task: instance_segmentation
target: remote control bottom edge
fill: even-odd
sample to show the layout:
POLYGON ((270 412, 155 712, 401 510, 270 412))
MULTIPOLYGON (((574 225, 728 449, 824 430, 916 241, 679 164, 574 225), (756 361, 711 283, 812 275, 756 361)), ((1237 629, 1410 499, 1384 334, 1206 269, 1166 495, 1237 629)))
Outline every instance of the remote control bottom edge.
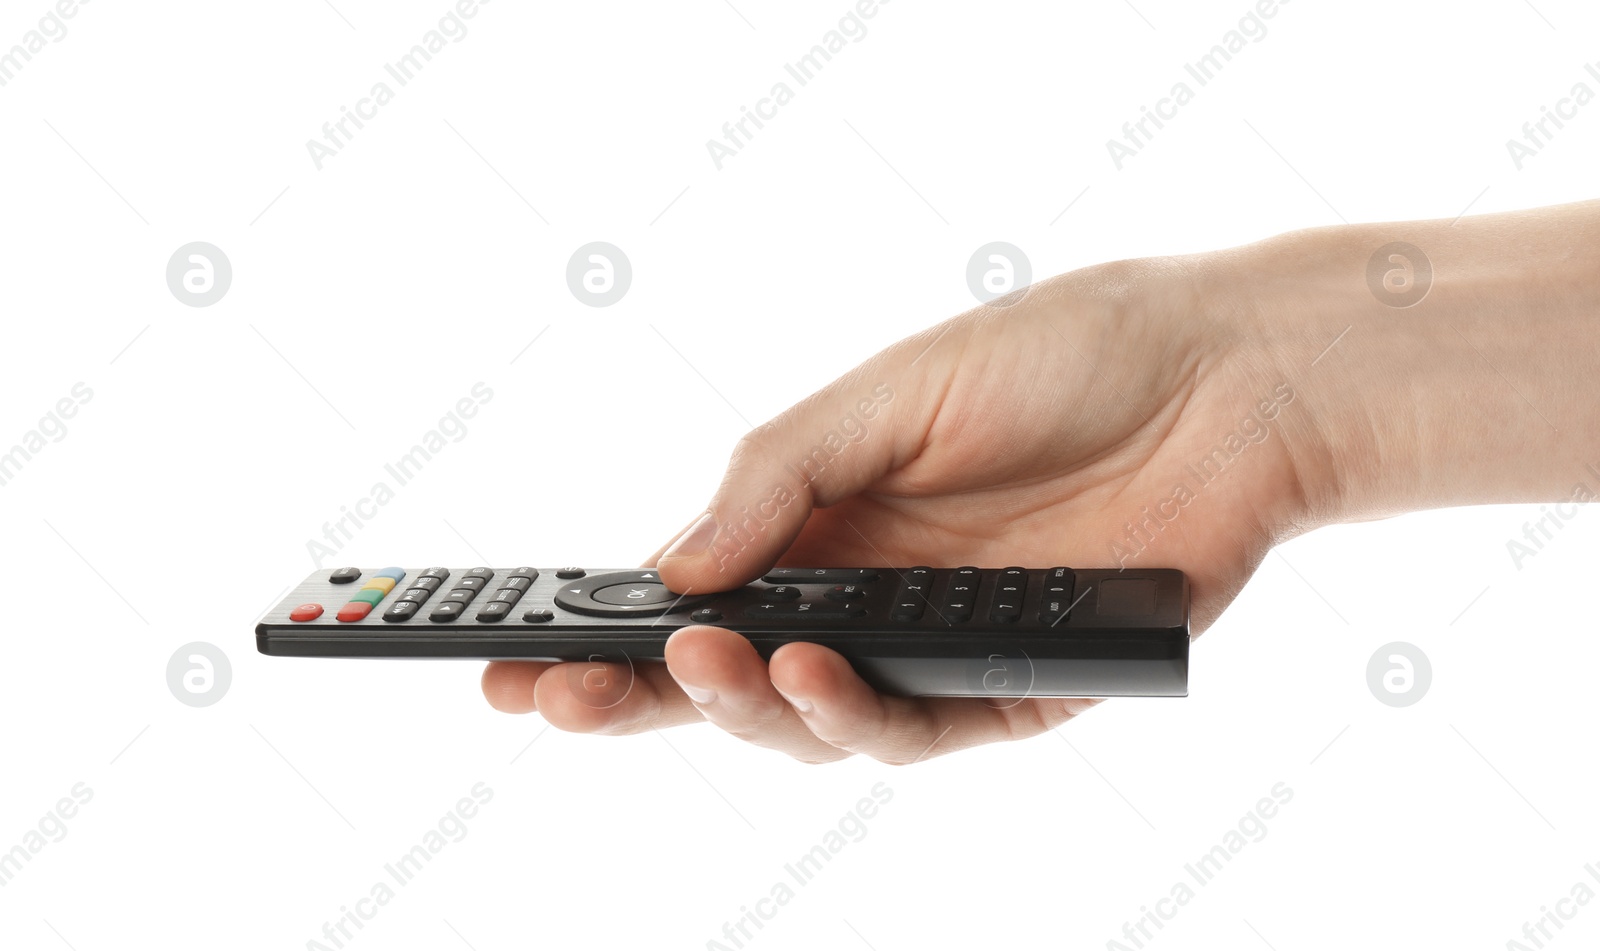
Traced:
MULTIPOLYGON (((1024 647, 965 656, 919 656, 904 650, 875 650, 860 644, 843 645, 818 638, 804 641, 822 644, 843 654, 861 678, 880 693, 899 696, 979 697, 993 699, 1148 697, 1187 697, 1188 643, 1162 649, 1137 651, 1145 656, 1052 657, 1031 655, 1024 647)), ((369 638, 281 637, 258 631, 258 650, 266 655, 322 658, 516 660, 577 663, 589 661, 628 665, 662 662, 663 640, 541 642, 536 644, 489 638, 460 638, 398 643, 369 638)), ((750 639, 763 658, 796 639, 750 639)))

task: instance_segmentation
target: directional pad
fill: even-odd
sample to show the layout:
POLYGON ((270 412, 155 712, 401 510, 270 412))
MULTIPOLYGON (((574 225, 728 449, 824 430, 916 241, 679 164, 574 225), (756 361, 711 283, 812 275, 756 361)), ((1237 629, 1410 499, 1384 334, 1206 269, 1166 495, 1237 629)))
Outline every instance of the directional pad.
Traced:
POLYGON ((556 606, 579 614, 602 617, 660 616, 670 611, 691 610, 708 599, 710 595, 682 596, 667 589, 653 570, 600 573, 571 581, 558 590, 554 598, 556 606))

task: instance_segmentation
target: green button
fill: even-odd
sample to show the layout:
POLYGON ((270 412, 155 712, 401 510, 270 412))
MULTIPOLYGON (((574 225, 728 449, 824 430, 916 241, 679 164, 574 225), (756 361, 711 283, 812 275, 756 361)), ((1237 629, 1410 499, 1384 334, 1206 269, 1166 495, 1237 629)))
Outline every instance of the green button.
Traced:
POLYGON ((364 602, 368 604, 376 606, 385 596, 387 593, 379 589, 370 589, 364 588, 355 593, 350 600, 357 602, 364 602))

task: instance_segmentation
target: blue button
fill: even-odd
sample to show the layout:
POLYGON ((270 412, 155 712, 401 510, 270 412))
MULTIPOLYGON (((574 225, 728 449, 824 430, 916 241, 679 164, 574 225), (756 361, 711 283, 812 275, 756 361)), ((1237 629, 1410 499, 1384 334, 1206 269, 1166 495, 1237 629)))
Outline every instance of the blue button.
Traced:
POLYGON ((397 583, 405 578, 406 574, 403 568, 393 567, 389 567, 380 570, 374 573, 373 577, 378 578, 391 578, 397 583))

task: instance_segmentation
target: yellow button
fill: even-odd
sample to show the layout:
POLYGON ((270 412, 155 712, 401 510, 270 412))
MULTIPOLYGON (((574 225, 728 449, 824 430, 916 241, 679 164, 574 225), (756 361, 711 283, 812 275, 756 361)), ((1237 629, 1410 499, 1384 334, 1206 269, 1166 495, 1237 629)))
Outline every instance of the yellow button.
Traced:
POLYGON ((396 583, 394 579, 382 577, 374 577, 367 582, 363 587, 368 590, 379 590, 386 595, 393 589, 396 583))

